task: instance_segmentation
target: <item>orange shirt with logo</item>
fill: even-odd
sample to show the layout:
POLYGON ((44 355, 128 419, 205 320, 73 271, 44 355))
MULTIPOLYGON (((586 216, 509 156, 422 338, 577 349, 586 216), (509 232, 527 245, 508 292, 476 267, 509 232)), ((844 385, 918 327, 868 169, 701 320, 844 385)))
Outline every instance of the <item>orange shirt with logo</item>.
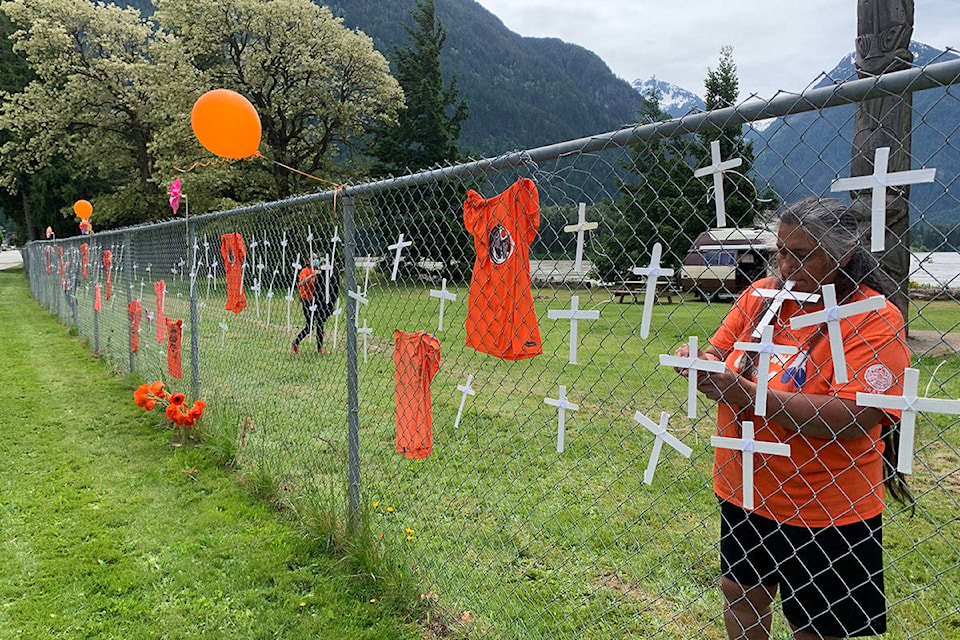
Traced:
POLYGON ((499 358, 514 360, 536 356, 543 352, 537 317, 532 300, 529 260, 529 247, 536 235, 539 225, 539 197, 535 184, 529 178, 521 178, 500 195, 485 199, 472 189, 468 193, 464 208, 465 226, 474 238, 476 257, 470 286, 466 324, 466 345, 499 358))
MULTIPOLYGON (((757 441, 781 442, 791 446, 790 457, 755 454, 755 513, 784 523, 808 527, 837 526, 868 519, 882 512, 884 505, 883 470, 881 428, 899 418, 899 411, 887 410, 882 421, 863 436, 851 439, 825 439, 808 436, 754 414, 751 407, 744 408, 718 403, 718 435, 740 438, 740 420, 753 420, 757 441)), ((824 324, 792 330, 788 318, 823 310, 822 303, 804 305, 785 300, 774 322, 774 343, 798 347, 800 353, 771 356, 769 389, 837 397, 855 401, 857 392, 902 395, 903 370, 911 363, 901 313, 889 300, 883 309, 840 319, 849 382, 835 382, 831 349, 824 324), (811 340, 818 331, 824 335, 811 340)), ((772 278, 757 282, 743 293, 709 342, 727 356, 726 365, 739 372, 744 353, 734 348, 735 341, 751 342, 753 329, 765 300, 751 292, 756 288, 777 288, 777 281, 772 278)), ((715 454, 714 489, 719 497, 742 506, 742 453, 717 447, 715 454)), ((846 303, 880 294, 862 285, 846 303)))

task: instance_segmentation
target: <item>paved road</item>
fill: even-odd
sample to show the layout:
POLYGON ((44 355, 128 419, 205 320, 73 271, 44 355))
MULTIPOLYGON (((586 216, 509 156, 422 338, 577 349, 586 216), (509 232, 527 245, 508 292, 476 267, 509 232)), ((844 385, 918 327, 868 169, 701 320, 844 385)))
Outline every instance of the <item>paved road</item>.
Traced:
POLYGON ((17 267, 23 264, 21 253, 17 250, 10 251, 0 251, 0 270, 2 270, 17 267))

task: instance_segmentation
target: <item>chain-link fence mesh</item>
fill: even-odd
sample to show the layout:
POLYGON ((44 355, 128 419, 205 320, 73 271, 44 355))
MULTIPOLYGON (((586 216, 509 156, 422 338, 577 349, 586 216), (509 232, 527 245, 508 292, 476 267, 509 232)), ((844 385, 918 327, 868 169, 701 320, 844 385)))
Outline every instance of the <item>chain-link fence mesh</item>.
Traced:
MULTIPOLYGON (((33 295, 120 367, 202 397, 219 424, 235 426, 239 457, 297 504, 333 518, 362 515, 377 546, 407 568, 450 626, 469 637, 724 637, 719 563, 720 515, 713 486, 717 404, 698 394, 693 418, 687 417, 688 382, 659 361, 695 335, 703 348, 731 309, 732 296, 773 271, 776 237, 761 227, 771 208, 810 195, 829 195, 832 181, 849 175, 855 102, 914 93, 912 167, 936 167, 936 180, 910 189, 911 237, 924 239, 910 270, 909 342, 921 397, 952 399, 960 393, 958 349, 957 241, 960 150, 956 120, 960 64, 949 62, 665 122, 653 122, 597 137, 261 206, 62 241, 33 243, 24 251, 33 295), (711 165, 711 141, 720 140, 721 160, 742 157, 754 166, 731 167, 723 181, 728 228, 717 229, 713 175, 695 176, 695 169, 711 165), (182 320, 182 382, 171 377, 167 317, 182 320), (655 295, 647 299, 646 280, 656 243, 663 249, 655 295), (689 448, 689 459, 655 431, 662 411, 670 414, 667 433, 689 448), (322 328, 323 345, 303 330, 309 316, 322 328), (649 485, 643 481, 655 448, 659 460, 649 485), (299 283, 314 258, 315 280, 299 283)), ((883 516, 883 567, 890 638, 950 638, 960 636, 960 431, 949 413, 917 412, 912 475, 916 512, 889 501, 883 516)), ((755 457, 758 474, 771 459, 747 444, 733 455, 755 457)), ((822 453, 843 441, 802 437, 822 453)), ((775 638, 789 635, 779 611, 772 622, 775 638)), ((811 584, 823 584, 822 566, 808 566, 811 584)))

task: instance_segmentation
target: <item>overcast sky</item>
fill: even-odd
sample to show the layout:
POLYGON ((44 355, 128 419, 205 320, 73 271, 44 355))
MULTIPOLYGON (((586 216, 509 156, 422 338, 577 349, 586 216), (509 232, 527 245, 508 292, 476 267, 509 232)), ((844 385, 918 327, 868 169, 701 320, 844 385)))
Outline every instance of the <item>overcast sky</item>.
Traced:
MULTIPOLYGON (((630 82, 655 76, 701 95, 707 67, 715 68, 722 45, 733 45, 740 83, 741 99, 753 93, 765 98, 774 95, 778 89, 801 91, 822 71, 830 71, 845 55, 853 51, 856 32, 856 0, 476 0, 502 20, 507 27, 523 36, 554 37, 586 47, 600 56, 616 75, 630 82)), ((915 0, 915 25, 913 39, 938 48, 960 48, 960 0, 915 0)))

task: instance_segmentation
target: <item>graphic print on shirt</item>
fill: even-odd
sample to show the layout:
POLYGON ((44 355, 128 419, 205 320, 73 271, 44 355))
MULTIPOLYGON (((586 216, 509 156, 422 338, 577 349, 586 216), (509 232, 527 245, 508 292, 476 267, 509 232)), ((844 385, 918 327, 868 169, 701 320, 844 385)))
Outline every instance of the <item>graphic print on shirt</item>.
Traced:
POLYGON ((792 380, 798 390, 802 388, 806 381, 807 375, 806 367, 808 358, 808 352, 803 350, 796 355, 791 365, 785 368, 780 378, 781 383, 786 384, 792 380))
POLYGON ((514 246, 512 238, 504 226, 500 224, 496 224, 491 230, 489 234, 489 249, 491 262, 497 265, 504 264, 512 254, 514 246))

